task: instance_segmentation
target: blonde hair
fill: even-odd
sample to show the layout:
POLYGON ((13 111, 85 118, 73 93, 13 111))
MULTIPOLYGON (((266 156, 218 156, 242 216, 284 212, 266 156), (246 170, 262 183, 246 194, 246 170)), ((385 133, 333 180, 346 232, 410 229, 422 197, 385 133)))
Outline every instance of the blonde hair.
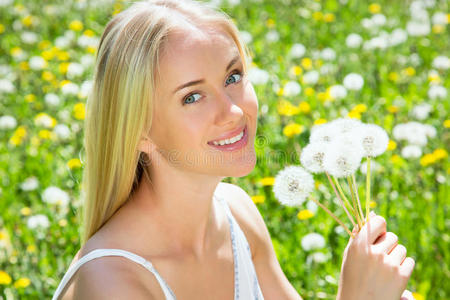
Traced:
POLYGON ((194 25, 219 25, 230 35, 237 45, 245 70, 249 61, 250 56, 247 48, 239 37, 239 31, 227 15, 200 2, 184 0, 155 0, 135 3, 127 9, 113 17, 107 25, 101 37, 97 55, 93 87, 87 101, 87 110, 84 133, 85 158, 82 185, 82 193, 84 198, 83 225, 81 239, 82 245, 103 226, 112 216, 131 196, 144 173, 150 181, 145 165, 146 155, 138 150, 139 141, 150 131, 152 120, 152 107, 154 86, 159 58, 166 40, 171 31, 180 26, 180 20, 194 25))

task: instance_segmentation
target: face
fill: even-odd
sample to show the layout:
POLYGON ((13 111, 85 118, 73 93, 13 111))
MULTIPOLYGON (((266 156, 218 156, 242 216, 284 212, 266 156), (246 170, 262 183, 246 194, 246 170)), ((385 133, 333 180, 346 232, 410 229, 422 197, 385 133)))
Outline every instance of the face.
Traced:
POLYGON ((256 160, 254 142, 257 125, 258 102, 252 85, 243 72, 243 64, 236 45, 231 36, 220 29, 181 29, 170 36, 160 59, 159 77, 156 83, 152 125, 150 133, 152 144, 157 153, 151 153, 152 160, 157 155, 173 166, 189 172, 229 177, 238 177, 246 175, 253 170, 256 160))

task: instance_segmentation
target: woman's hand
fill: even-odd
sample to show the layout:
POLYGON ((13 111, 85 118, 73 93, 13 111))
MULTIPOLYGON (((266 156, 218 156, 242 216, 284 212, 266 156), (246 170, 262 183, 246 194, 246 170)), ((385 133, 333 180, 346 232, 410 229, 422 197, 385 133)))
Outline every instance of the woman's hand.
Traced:
POLYGON ((391 232, 386 232, 386 222, 384 218, 371 212, 368 224, 364 225, 360 232, 356 234, 355 239, 351 238, 345 250, 343 259, 337 299, 341 300, 366 299, 364 300, 379 299, 386 300, 413 299, 410 292, 405 291, 406 286, 415 264, 414 260, 410 257, 406 257, 406 249, 403 245, 399 245, 397 236, 391 232))

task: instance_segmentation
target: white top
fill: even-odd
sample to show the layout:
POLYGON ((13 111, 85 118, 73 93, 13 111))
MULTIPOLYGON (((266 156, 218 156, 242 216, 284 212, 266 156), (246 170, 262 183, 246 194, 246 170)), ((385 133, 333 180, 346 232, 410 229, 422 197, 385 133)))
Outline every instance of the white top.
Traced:
MULTIPOLYGON (((214 199, 218 199, 225 209, 230 226, 231 239, 232 243, 232 248, 234 263, 234 277, 235 281, 234 290, 234 300, 242 299, 247 300, 252 299, 256 300, 260 299, 264 299, 260 288, 252 260, 250 248, 246 238, 238 223, 233 216, 225 200, 218 196, 214 195, 214 199)), ((152 263, 142 257, 131 252, 119 249, 97 249, 90 252, 78 260, 75 264, 71 266, 63 277, 53 296, 52 300, 57 300, 64 288, 71 278, 84 263, 96 258, 106 256, 121 256, 129 259, 141 265, 154 274, 162 289, 167 300, 176 300, 175 294, 153 266, 152 263)))

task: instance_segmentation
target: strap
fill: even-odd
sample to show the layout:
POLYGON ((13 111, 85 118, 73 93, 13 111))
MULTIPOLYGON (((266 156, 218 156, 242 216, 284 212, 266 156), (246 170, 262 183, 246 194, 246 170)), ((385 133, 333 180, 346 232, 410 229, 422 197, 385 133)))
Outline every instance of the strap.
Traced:
POLYGON ((75 264, 70 267, 64 276, 53 296, 52 300, 57 300, 64 288, 71 278, 82 265, 87 262, 96 258, 106 256, 119 256, 127 258, 141 265, 154 274, 158 281, 165 295, 166 299, 176 299, 174 294, 170 288, 164 280, 156 270, 151 263, 140 256, 128 251, 120 249, 95 249, 84 256, 78 260, 75 264))

